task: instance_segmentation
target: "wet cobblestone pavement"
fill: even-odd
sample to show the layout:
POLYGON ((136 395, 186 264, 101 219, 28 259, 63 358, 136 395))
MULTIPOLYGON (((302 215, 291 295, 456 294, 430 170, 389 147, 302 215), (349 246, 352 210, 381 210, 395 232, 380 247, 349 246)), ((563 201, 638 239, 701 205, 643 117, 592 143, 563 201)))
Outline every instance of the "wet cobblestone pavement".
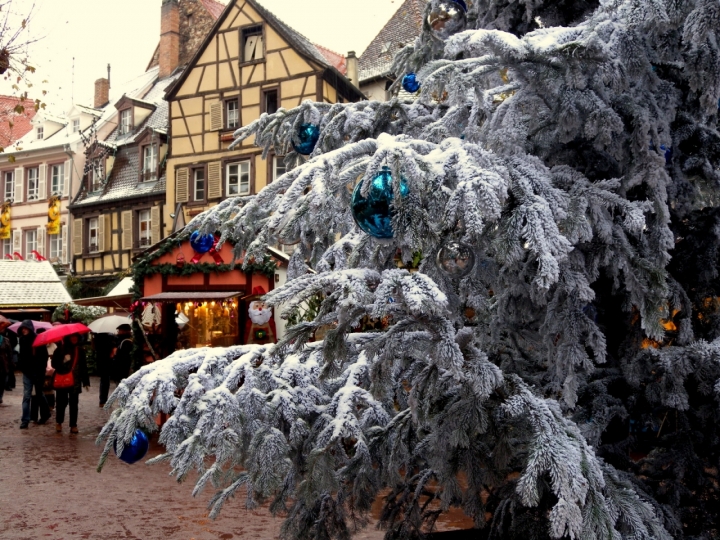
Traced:
MULTIPOLYGON (((66 419, 63 432, 56 434, 54 414, 45 426, 31 423, 28 430, 20 430, 22 387, 5 393, 0 408, 0 540, 130 539, 145 540, 273 539, 278 537, 282 519, 271 516, 265 507, 250 512, 242 508, 244 493, 228 502, 216 520, 208 519, 206 505, 213 492, 208 488, 196 498, 192 498, 193 478, 181 484, 169 475, 170 469, 167 464, 145 465, 144 461, 129 466, 110 455, 102 473, 95 472, 101 450, 94 442, 110 413, 98 407, 98 378, 92 377, 90 391, 80 394, 78 435, 70 435, 66 419)), ((371 527, 354 537, 358 540, 381 540, 383 533, 371 527)), ((162 453, 154 435, 147 459, 162 453)))

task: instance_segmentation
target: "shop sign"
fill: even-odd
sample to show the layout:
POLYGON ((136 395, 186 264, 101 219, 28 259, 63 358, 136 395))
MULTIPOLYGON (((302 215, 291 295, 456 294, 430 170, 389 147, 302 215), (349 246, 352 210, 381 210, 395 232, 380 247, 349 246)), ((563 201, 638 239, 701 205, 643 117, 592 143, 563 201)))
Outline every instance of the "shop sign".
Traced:
POLYGON ((55 196, 50 199, 49 204, 48 214, 47 235, 56 235, 60 234, 61 223, 60 219, 61 209, 60 197, 55 196))
POLYGON ((11 238, 11 210, 10 212, 11 205, 9 202, 5 202, 2 206, 0 213, 0 240, 6 240, 11 238))

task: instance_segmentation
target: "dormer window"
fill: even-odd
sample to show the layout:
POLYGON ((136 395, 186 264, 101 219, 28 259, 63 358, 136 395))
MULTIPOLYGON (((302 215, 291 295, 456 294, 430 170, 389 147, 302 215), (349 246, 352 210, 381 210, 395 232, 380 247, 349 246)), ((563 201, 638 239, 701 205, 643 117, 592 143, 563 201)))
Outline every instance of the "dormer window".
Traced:
POLYGON ((104 179, 104 163, 102 158, 93 160, 91 178, 92 180, 91 191, 97 191, 101 189, 103 185, 104 179))
POLYGON ((74 119, 72 122, 72 132, 75 133, 80 131, 80 120, 78 119, 74 119))
POLYGON ((262 25, 258 25, 243 29, 242 32, 243 54, 243 62, 250 62, 263 59, 264 57, 264 51, 263 32, 262 25))
POLYGON ((149 181, 157 178, 158 160, 158 144, 151 144, 143 147, 143 171, 141 181, 149 181))
POLYGON ((131 109, 128 109, 120 111, 120 119, 119 124, 120 130, 120 134, 126 134, 130 132, 132 128, 132 113, 131 109))
POLYGON ((43 140, 44 138, 44 128, 43 126, 38 126, 40 127, 37 127, 36 131, 37 137, 36 135, 37 140, 43 140))

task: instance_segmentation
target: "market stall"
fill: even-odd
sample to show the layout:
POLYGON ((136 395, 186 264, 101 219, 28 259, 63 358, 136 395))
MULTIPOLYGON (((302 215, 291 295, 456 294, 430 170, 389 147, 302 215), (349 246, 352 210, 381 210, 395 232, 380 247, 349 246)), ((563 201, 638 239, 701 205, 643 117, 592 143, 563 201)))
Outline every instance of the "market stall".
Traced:
POLYGON ((157 249, 135 262, 134 279, 142 291, 133 307, 138 321, 156 357, 163 357, 180 348, 228 346, 250 342, 265 343, 277 340, 274 324, 267 324, 263 329, 248 333, 248 328, 255 327, 248 312, 250 305, 266 292, 274 289, 277 269, 287 262, 280 257, 269 254, 262 261, 252 262, 249 273, 242 270, 242 260, 235 257, 232 244, 228 243, 217 249, 214 240, 204 247, 186 237, 179 236, 159 245, 157 249))

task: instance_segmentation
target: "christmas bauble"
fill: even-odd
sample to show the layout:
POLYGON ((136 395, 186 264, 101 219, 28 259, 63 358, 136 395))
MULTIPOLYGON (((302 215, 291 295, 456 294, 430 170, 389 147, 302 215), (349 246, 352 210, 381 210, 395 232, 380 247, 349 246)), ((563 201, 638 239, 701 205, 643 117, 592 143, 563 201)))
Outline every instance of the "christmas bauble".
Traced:
MULTIPOLYGON (((133 464, 143 458, 147 453, 149 446, 149 439, 145 432, 137 428, 134 434, 130 441, 126 443, 121 454, 117 457, 128 464, 133 464)), ((117 446, 115 446, 115 452, 117 456, 117 446)))
POLYGON ((190 238, 190 243, 193 250, 198 253, 206 253, 212 249, 215 240, 214 235, 210 234, 201 235, 199 231, 194 231, 190 238))
POLYGON ((415 73, 408 73, 403 77, 402 82, 402 86, 404 90, 410 93, 416 93, 420 88, 420 83, 417 79, 415 73))
MULTIPOLYGON (((356 186, 352 195, 351 210, 354 219, 359 228, 371 236, 380 239, 391 239, 394 235, 391 221, 393 213, 391 205, 394 198, 392 174, 389 167, 384 166, 381 170, 372 180, 366 197, 362 196, 361 191, 363 183, 359 182, 356 186)), ((407 196, 409 189, 404 178, 401 178, 400 187, 401 198, 407 196)))
POLYGON ((439 39, 445 40, 456 33, 464 29, 466 25, 466 14, 467 8, 464 1, 460 0, 445 0, 437 2, 431 10, 428 16, 428 23, 434 36, 439 39))
POLYGON ((310 123, 305 123, 300 126, 296 135, 293 139, 293 147, 297 153, 304 155, 308 155, 312 153, 319 139, 320 132, 318 126, 310 123))
POLYGON ((461 278, 470 273, 474 266, 475 262, 475 257, 472 248, 464 243, 452 240, 445 243, 439 250, 437 254, 436 261, 439 269, 447 276, 453 278, 461 278))

